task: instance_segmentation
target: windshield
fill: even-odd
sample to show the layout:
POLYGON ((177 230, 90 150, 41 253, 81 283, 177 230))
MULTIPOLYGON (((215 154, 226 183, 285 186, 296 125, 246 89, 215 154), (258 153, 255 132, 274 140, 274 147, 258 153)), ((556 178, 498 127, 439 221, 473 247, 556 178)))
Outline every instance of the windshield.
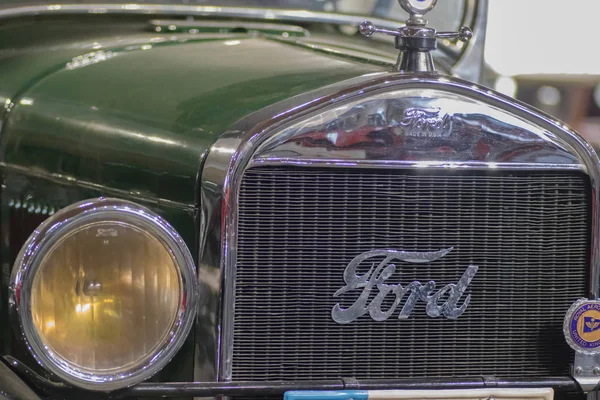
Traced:
MULTIPOLYGON (((208 6, 270 8, 304 10, 357 15, 403 21, 408 17, 400 7, 397 0, 144 0, 140 1, 124 0, 0 0, 0 9, 13 8, 27 6, 44 6, 55 7, 59 4, 76 4, 82 6, 89 4, 94 6, 111 4, 168 5, 191 6, 208 6)), ((466 0, 453 0, 449 1, 439 2, 435 10, 428 15, 428 21, 439 30, 450 30, 457 29, 461 21, 466 0)))

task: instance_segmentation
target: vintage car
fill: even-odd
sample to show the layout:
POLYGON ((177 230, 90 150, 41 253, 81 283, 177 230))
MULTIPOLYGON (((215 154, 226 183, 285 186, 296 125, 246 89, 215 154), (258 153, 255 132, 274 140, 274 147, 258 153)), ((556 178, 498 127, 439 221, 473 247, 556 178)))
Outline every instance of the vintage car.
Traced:
POLYGON ((535 109, 492 90, 482 83, 487 1, 432 0, 244 1, 80 2, 63 4, 10 0, 0 4, 0 174, 1 178, 0 399, 206 398, 331 399, 577 399, 594 392, 600 381, 599 159, 591 146, 568 126, 535 109))

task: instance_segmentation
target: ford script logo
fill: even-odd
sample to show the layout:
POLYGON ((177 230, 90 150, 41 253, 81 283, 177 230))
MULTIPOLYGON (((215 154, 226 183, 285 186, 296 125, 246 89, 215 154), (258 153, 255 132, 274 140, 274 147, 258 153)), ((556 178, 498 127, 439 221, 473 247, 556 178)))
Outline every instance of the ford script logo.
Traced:
POLYGON ((439 108, 430 108, 426 109, 410 108, 405 110, 403 118, 400 123, 406 136, 432 138, 442 138, 450 136, 452 129, 452 116, 446 114, 441 117, 439 108))
POLYGON ((345 269, 343 277, 346 285, 335 293, 333 297, 338 297, 348 292, 363 289, 353 305, 345 309, 337 303, 332 310, 332 319, 339 324, 347 324, 362 316, 368 312, 374 321, 386 321, 404 301, 398 319, 408 319, 416 304, 420 300, 426 303, 426 313, 431 317, 438 317, 442 315, 449 319, 456 319, 464 313, 470 303, 471 295, 467 296, 461 304, 459 303, 468 286, 478 271, 478 266, 470 265, 456 284, 450 283, 436 291, 436 284, 433 280, 425 284, 415 281, 405 286, 400 284, 392 285, 384 283, 396 272, 397 268, 392 262, 396 260, 403 262, 420 264, 436 261, 451 252, 453 248, 433 252, 411 252, 388 250, 375 250, 364 253, 354 258, 345 269), (361 263, 366 262, 371 259, 380 259, 384 257, 382 261, 373 263, 369 271, 363 275, 357 275, 357 269, 361 263), (393 303, 387 310, 382 310, 381 306, 386 298, 390 294, 396 297, 393 303), (377 291, 372 301, 367 303, 373 290, 377 291), (444 302, 439 304, 444 297, 444 302))

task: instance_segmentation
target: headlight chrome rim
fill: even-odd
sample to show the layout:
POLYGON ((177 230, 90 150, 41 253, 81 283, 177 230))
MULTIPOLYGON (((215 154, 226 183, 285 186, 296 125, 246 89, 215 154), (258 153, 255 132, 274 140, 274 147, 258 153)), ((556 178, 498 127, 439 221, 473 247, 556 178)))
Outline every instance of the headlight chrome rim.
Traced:
POLYGON ((34 358, 42 367, 71 385, 84 389, 107 392, 132 386, 149 378, 164 368, 180 349, 188 336, 194 323, 199 294, 199 287, 196 275, 196 267, 188 247, 173 227, 161 217, 143 206, 124 200, 109 198, 96 198, 73 204, 59 211, 38 226, 25 243, 15 261, 12 272, 9 291, 11 312, 19 328, 18 333, 23 339, 34 358), (168 333, 155 350, 142 358, 144 362, 133 366, 126 372, 116 374, 110 370, 95 371, 75 366, 45 345, 35 327, 31 306, 31 292, 35 276, 42 265, 42 261, 47 252, 69 232, 87 224, 100 221, 123 222, 147 231, 164 244, 171 254, 179 271, 181 279, 181 302, 174 321, 168 333))

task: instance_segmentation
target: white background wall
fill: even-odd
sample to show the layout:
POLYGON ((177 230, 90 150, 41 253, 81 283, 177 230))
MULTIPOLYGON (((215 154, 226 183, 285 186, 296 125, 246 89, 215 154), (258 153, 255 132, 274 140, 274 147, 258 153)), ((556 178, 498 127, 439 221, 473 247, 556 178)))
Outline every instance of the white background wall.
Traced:
POLYGON ((600 74, 600 0, 490 0, 488 34, 488 40, 486 48, 486 62, 499 73, 506 76, 543 73, 550 74, 600 74))

